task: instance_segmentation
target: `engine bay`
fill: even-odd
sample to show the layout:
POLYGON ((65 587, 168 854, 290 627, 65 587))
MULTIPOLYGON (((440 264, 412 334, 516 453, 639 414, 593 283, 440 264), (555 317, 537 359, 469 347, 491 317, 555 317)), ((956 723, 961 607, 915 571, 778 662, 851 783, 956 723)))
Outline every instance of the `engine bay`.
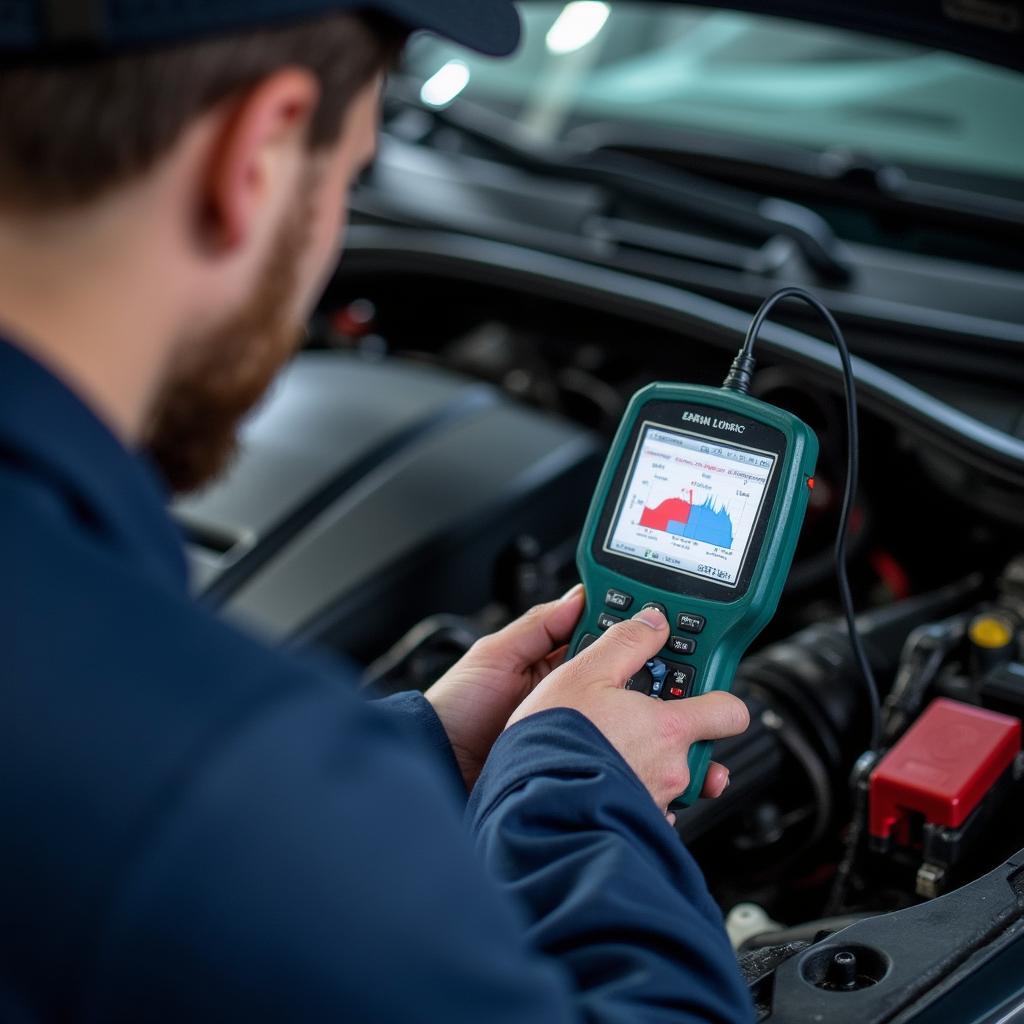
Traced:
MULTIPOLYGON (((1022 919, 1015 851, 1023 847, 1021 725, 1024 714, 1024 405, 1019 384, 991 359, 965 374, 959 359, 908 353, 861 328, 850 329, 862 398, 861 483, 849 534, 850 576, 864 643, 882 690, 886 754, 865 762, 869 712, 840 611, 833 553, 845 467, 845 429, 840 380, 830 352, 797 317, 770 334, 751 393, 800 416, 820 438, 821 454, 804 530, 778 612, 740 668, 734 687, 752 711, 749 732, 715 748, 734 780, 723 797, 680 813, 676 828, 704 869, 765 1020, 802 1020, 823 991, 873 992, 876 1003, 847 1004, 859 1021, 889 1020, 927 990, 905 982, 898 1006, 890 990, 912 916, 945 900, 974 900, 972 885, 1010 886, 1013 904, 935 948, 936 962, 966 964, 1022 919), (856 935, 841 948, 829 944, 839 935, 856 935)), ((225 481, 176 507, 187 536, 197 587, 207 601, 280 641, 318 646, 366 665, 365 685, 378 694, 426 688, 479 637, 575 583, 574 549, 604 453, 632 392, 655 380, 719 384, 746 314, 693 296, 690 308, 669 308, 656 293, 638 297, 593 273, 570 281, 568 262, 516 278, 512 250, 493 252, 490 263, 458 250, 428 261, 393 232, 385 241, 361 228, 311 330, 309 343, 245 433, 242 455, 225 481)))

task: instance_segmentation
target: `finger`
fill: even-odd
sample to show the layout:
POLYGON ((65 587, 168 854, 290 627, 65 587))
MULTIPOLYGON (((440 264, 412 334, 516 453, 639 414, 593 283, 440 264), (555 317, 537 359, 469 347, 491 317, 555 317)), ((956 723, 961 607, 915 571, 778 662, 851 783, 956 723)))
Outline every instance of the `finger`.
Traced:
POLYGON ((715 799, 722 795, 730 781, 730 774, 728 769, 722 764, 715 762, 711 762, 708 768, 701 794, 703 798, 715 799))
POLYGON ((691 742, 703 740, 718 740, 738 735, 745 731, 749 724, 749 713, 744 702, 731 693, 715 691, 707 694, 664 704, 666 711, 677 718, 691 742))
POLYGON ((541 663, 544 673, 547 674, 559 667, 564 663, 568 652, 568 645, 563 645, 547 656, 541 663))
POLYGON ((589 647, 574 658, 572 663, 579 673, 589 676, 593 673, 596 677, 609 680, 620 687, 649 660, 663 648, 668 638, 669 628, 665 617, 655 608, 644 608, 631 619, 614 625, 589 647))
POLYGON ((557 601, 537 606, 496 633, 482 641, 479 648, 480 653, 498 652, 506 662, 511 662, 516 669, 524 669, 542 660, 569 640, 583 611, 584 599, 584 588, 579 583, 557 601))

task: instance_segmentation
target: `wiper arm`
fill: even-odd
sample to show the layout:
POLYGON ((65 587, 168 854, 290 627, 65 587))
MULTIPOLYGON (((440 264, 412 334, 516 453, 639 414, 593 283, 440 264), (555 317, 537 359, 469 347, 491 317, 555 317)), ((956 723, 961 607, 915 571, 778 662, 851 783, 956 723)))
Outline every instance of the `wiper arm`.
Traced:
POLYGON ((713 225, 749 234, 763 241, 779 236, 787 237, 796 245, 807 261, 822 277, 838 282, 850 280, 851 269, 840 242, 826 221, 809 208, 774 197, 765 197, 717 184, 713 185, 694 175, 666 168, 651 160, 610 152, 566 156, 562 166, 573 169, 576 175, 610 187, 713 225))
POLYGON ((569 143, 579 151, 590 153, 608 152, 633 154, 659 162, 675 158, 688 160, 709 170, 750 174, 784 183, 817 186, 825 191, 869 199, 879 199, 922 214, 953 215, 1005 229, 1024 229, 1024 201, 959 186, 933 184, 915 179, 899 165, 864 152, 840 149, 818 151, 793 144, 714 135, 696 130, 657 129, 647 126, 596 122, 575 128, 569 135, 569 143))
POLYGON ((699 177, 643 157, 611 151, 585 151, 564 144, 541 141, 527 135, 516 122, 464 101, 440 110, 424 107, 396 82, 389 98, 495 151, 511 163, 527 171, 605 186, 620 196, 642 200, 718 228, 746 234, 763 242, 781 235, 791 240, 818 275, 831 281, 842 282, 851 278, 851 267, 841 243, 825 220, 812 210, 787 201, 705 181, 699 177))

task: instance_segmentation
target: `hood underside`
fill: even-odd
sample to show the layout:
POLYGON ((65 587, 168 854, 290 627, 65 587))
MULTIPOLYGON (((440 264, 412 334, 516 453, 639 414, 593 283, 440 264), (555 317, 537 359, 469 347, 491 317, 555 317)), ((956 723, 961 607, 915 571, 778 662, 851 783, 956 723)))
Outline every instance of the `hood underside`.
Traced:
POLYGON ((848 2, 833 0, 733 0, 725 2, 701 0, 700 6, 725 8, 798 19, 906 41, 923 47, 951 51, 988 63, 1024 71, 1024 0, 855 0, 848 2))

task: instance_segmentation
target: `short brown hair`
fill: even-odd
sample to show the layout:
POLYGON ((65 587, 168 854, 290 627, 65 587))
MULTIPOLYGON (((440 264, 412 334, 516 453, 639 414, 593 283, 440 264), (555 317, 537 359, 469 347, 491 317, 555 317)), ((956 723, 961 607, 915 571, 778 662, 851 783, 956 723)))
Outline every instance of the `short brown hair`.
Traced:
POLYGON ((387 19, 369 15, 335 14, 281 27, 254 30, 130 54, 59 65, 14 67, 0 70, 0 206, 41 209, 84 203, 148 171, 175 143, 189 123, 220 102, 241 93, 274 72, 291 65, 310 69, 321 82, 322 97, 309 129, 310 148, 326 146, 338 139, 349 103, 365 85, 395 62, 405 41, 405 31, 387 19))

